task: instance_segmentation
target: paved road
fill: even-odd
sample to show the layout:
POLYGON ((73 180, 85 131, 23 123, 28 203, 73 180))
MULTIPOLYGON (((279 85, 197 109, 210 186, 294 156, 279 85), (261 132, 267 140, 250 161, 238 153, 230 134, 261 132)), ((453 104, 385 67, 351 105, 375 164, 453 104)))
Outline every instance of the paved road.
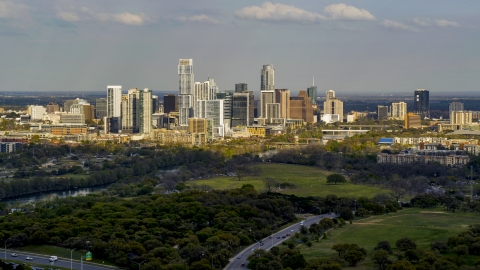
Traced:
MULTIPOLYGON (((245 269, 248 264, 247 258, 253 253, 255 249, 261 248, 267 250, 274 246, 278 245, 287 240, 288 238, 293 236, 295 232, 299 231, 301 226, 301 222, 295 224, 273 234, 272 236, 262 239, 264 244, 262 247, 258 242, 246 248, 236 255, 236 257, 230 259, 230 262, 224 269, 228 270, 245 269), (285 235, 290 234, 290 237, 285 235), (241 266, 243 263, 245 266, 241 266), (285 236, 285 238, 282 237, 285 236)), ((314 216, 307 219, 303 221, 303 226, 308 227, 314 223, 318 223, 322 218, 334 218, 336 214, 332 213, 333 214, 329 214, 318 216, 314 216)))
MULTIPOLYGON (((8 250, 7 248, 6 259, 7 261, 14 260, 17 262, 15 263, 22 262, 31 265, 40 267, 44 267, 46 269, 50 268, 54 269, 57 267, 61 267, 65 268, 70 269, 71 265, 70 259, 60 258, 52 264, 49 260, 49 256, 37 254, 21 252, 22 251, 8 250), (17 253, 18 257, 12 257, 11 255, 13 252, 17 253), (28 256, 33 258, 32 260, 28 260, 24 259, 28 256), (50 267, 45 267, 48 265, 50 267), (44 265, 46 266, 39 266, 44 265)), ((72 265, 72 269, 85 270, 106 270, 119 269, 114 267, 104 266, 97 264, 85 263, 87 262, 83 261, 83 269, 81 266, 81 261, 73 259, 72 265)), ((5 254, 5 252, 0 252, 0 257, 3 261, 5 254)))

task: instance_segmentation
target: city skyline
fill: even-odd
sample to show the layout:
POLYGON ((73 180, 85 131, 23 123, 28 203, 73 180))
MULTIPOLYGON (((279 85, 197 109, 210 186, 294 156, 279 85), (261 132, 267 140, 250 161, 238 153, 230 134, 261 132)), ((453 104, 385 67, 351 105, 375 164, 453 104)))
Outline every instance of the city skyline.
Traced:
POLYGON ((5 52, 0 57, 3 64, 0 68, 1 91, 101 91, 107 85, 122 85, 126 89, 144 85, 154 90, 173 91, 178 88, 178 74, 175 69, 179 59, 194 59, 198 81, 205 81, 209 75, 214 78, 220 90, 234 89, 235 83, 245 82, 254 93, 260 92, 259 67, 272 63, 276 69, 275 88, 290 89, 294 94, 311 86, 311 78, 315 75, 319 93, 332 89, 340 93, 360 93, 379 92, 390 93, 409 92, 418 88, 428 88, 434 93, 453 91, 469 92, 479 90, 480 48, 477 35, 480 21, 475 11, 480 9, 479 1, 455 2, 440 0, 434 4, 416 1, 396 3, 382 3, 378 1, 298 1, 262 2, 256 1, 226 2, 217 0, 172 2, 168 1, 116 1, 114 5, 104 2, 84 1, 80 4, 70 1, 12 1, 0 0, 0 43, 5 52))

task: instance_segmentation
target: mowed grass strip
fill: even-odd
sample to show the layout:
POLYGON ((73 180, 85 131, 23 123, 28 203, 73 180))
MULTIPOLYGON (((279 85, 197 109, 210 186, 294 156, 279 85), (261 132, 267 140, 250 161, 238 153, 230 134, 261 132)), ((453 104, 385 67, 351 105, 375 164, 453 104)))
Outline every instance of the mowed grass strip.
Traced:
MULTIPOLYGON (((301 245, 298 247, 307 260, 326 256, 337 253, 331 249, 333 245, 344 243, 354 243, 367 249, 370 255, 378 242, 384 240, 389 241, 394 251, 396 250, 395 243, 400 238, 407 237, 415 241, 419 249, 429 249, 432 242, 439 241, 446 242, 448 238, 466 230, 470 224, 480 223, 480 215, 472 213, 457 213, 446 212, 441 208, 429 209, 407 208, 396 213, 392 213, 353 221, 353 224, 346 224, 345 227, 331 230, 327 238, 314 243, 310 248, 305 245, 301 245)), ((371 269, 372 264, 367 260, 364 264, 371 267, 366 269, 371 269)), ((361 267, 355 269, 364 269, 361 267)))
POLYGON ((188 181, 187 185, 208 185, 215 189, 228 189, 239 188, 245 184, 252 184, 258 192, 263 192, 267 190, 262 180, 267 177, 273 178, 280 183, 287 182, 292 183, 297 187, 293 189, 276 190, 285 194, 293 194, 299 196, 324 196, 332 194, 344 197, 372 197, 377 194, 389 191, 376 187, 361 185, 355 185, 350 182, 335 185, 326 183, 326 178, 331 172, 321 170, 315 167, 298 165, 284 164, 260 164, 254 166, 259 166, 263 172, 258 176, 245 176, 239 182, 237 177, 231 176, 221 176, 210 179, 188 181))

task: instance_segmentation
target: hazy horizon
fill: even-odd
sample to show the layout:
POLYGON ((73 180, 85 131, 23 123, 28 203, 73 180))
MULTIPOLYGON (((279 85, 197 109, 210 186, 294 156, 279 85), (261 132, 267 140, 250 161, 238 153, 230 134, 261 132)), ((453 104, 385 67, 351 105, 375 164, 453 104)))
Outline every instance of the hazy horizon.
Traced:
POLYGON ((273 64, 275 71, 275 88, 288 88, 295 93, 312 85, 313 75, 320 95, 331 88, 340 94, 387 93, 411 93, 418 88, 430 89, 431 93, 466 92, 478 91, 480 84, 480 37, 478 33, 480 22, 477 12, 480 8, 480 1, 468 0, 456 2, 447 0, 427 1, 367 1, 285 0, 276 2, 205 0, 164 1, 90 0, 80 1, 62 0, 54 1, 0 0, 0 43, 4 52, 0 57, 3 64, 0 68, 1 91, 24 91, 81 92, 85 89, 106 90, 107 85, 122 85, 125 91, 133 87, 156 89, 178 89, 177 65, 180 58, 193 58, 195 81, 205 82, 209 76, 214 79, 221 90, 234 89, 234 83, 247 83, 251 91, 259 92, 261 65, 273 64))

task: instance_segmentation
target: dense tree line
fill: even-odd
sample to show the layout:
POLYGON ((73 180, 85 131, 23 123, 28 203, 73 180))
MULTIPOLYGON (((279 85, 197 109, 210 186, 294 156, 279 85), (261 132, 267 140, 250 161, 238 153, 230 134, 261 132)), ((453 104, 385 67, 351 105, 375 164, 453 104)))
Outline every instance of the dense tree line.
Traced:
POLYGON ((224 266, 239 247, 248 245, 270 234, 271 230, 276 230, 281 226, 296 219, 292 203, 287 199, 266 194, 258 194, 252 186, 246 184, 243 188, 226 191, 212 191, 208 192, 192 191, 169 195, 152 195, 136 197, 134 201, 108 196, 97 196, 75 197, 38 203, 33 208, 22 213, 13 213, 0 220, 0 238, 10 238, 7 245, 11 247, 33 244, 53 244, 69 248, 86 249, 90 248, 95 257, 111 261, 120 266, 133 267, 132 262, 129 258, 148 260, 141 269, 171 269, 175 266, 189 265, 183 269, 211 269, 199 265, 210 265, 214 253, 222 253, 214 258, 215 264, 224 266))
MULTIPOLYGON (((5 159, 0 158, 0 162, 22 164, 19 171, 15 173, 16 178, 9 181, 0 181, 0 198, 5 198, 47 191, 55 191, 95 186, 120 182, 126 184, 134 182, 141 182, 145 177, 155 178, 159 169, 183 165, 179 178, 182 182, 191 178, 210 177, 219 172, 225 173, 225 159, 220 152, 200 149, 177 147, 162 149, 129 149, 125 147, 116 149, 122 151, 114 161, 103 161, 99 166, 92 162, 88 156, 84 166, 89 166, 89 176, 73 178, 60 176, 66 173, 77 173, 84 170, 79 166, 73 166, 67 169, 60 169, 51 173, 35 168, 27 169, 23 164, 23 160, 34 160, 37 165, 42 161, 27 156, 28 148, 17 154, 11 154, 5 159), (23 179, 23 177, 31 177, 31 179, 23 179)), ((49 146, 42 150, 35 150, 36 155, 43 155, 46 151, 54 156, 62 156, 70 150, 65 146, 49 146)), ((74 149, 78 155, 94 155, 94 147, 89 145, 82 145, 74 149)), ((113 151, 117 146, 111 145, 112 149, 106 149, 113 151)), ((152 183, 153 188, 158 183, 152 183)))

